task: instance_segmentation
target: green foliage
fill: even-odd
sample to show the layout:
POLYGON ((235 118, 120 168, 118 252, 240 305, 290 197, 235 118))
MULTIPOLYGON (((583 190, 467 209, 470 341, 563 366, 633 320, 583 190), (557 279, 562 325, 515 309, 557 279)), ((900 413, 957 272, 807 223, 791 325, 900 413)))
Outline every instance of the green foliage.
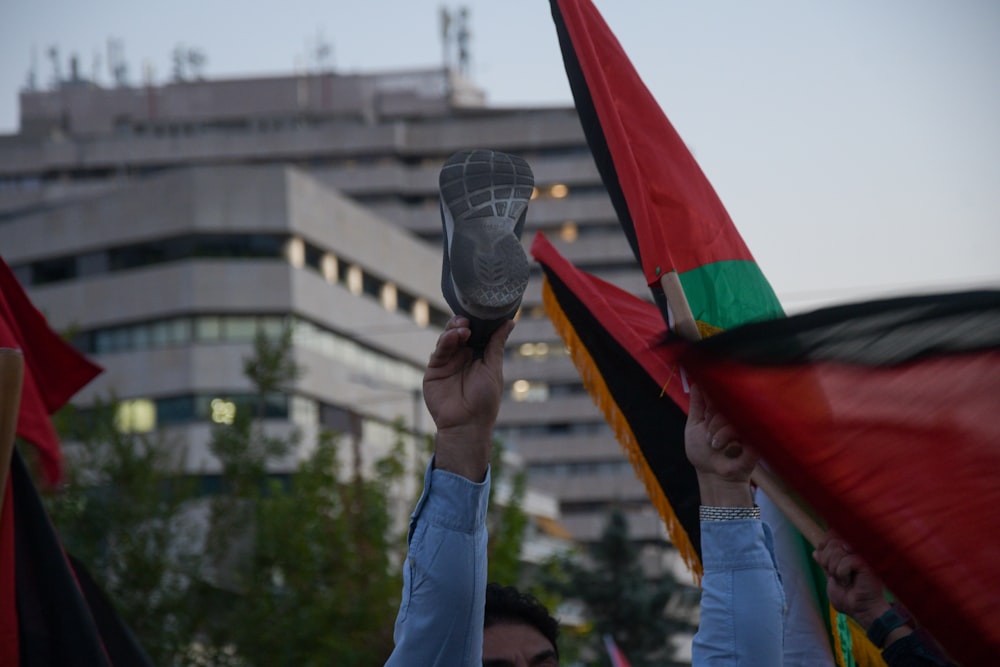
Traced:
POLYGON ((167 664, 188 642, 194 628, 186 614, 187 584, 195 563, 180 554, 171 554, 172 545, 188 537, 178 520, 182 506, 195 495, 195 483, 179 473, 183 450, 165 439, 121 433, 114 426, 117 404, 113 401, 99 404, 84 418, 68 407, 57 420, 76 444, 69 450, 66 480, 58 493, 45 496, 47 508, 67 550, 82 560, 109 594, 155 664, 167 664))
POLYGON ((668 613, 668 603, 676 597, 682 599, 689 598, 693 589, 679 582, 669 572, 652 579, 643 571, 638 546, 630 539, 626 517, 617 508, 609 514, 607 524, 600 540, 591 546, 585 559, 578 556, 564 557, 547 564, 540 574, 544 588, 584 604, 591 625, 587 628, 592 653, 603 657, 596 664, 603 665, 605 652, 598 643, 605 634, 610 634, 635 667, 665 664, 671 653, 669 638, 680 632, 693 630, 694 626, 689 618, 680 618, 668 613))
POLYGON ((528 519, 522 507, 526 484, 526 477, 523 470, 508 476, 503 459, 505 449, 502 442, 494 441, 491 459, 491 474, 493 481, 490 491, 490 499, 487 520, 489 538, 488 543, 488 581, 497 582, 509 585, 518 585, 521 581, 523 573, 521 555, 528 519), (506 494, 501 503, 497 496, 499 488, 505 488, 506 494))
MULTIPOLYGON (((56 419, 65 442, 74 442, 67 483, 47 499, 49 510, 67 548, 88 566, 156 665, 218 667, 342 665, 348 667, 382 664, 391 652, 393 626, 401 595, 406 526, 399 515, 400 505, 411 506, 417 499, 399 497, 412 479, 401 425, 396 446, 386 457, 373 463, 374 476, 361 476, 359 442, 342 443, 336 434, 325 433, 290 474, 274 475, 276 463, 288 467, 293 453, 302 454, 297 434, 276 437, 263 423, 267 398, 288 389, 301 372, 292 361, 290 332, 273 341, 259 336, 243 369, 255 388, 255 410, 237 409, 230 424, 215 424, 209 446, 221 469, 212 479, 184 474, 184 447, 161 438, 121 433, 114 423, 118 406, 112 401, 82 415, 69 408, 56 419)), ((524 476, 513 476, 507 500, 490 510, 491 562, 499 578, 515 581, 526 518, 518 505, 524 491, 524 476)), ((493 479, 504 478, 501 447, 497 447, 493 479)))

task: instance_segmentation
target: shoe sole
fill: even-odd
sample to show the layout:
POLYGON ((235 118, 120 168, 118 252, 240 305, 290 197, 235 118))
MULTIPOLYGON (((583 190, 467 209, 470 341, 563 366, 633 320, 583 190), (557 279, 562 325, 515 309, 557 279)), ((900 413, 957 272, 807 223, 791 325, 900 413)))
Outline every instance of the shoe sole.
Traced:
POLYGON ((529 264, 520 239, 526 212, 534 185, 534 178, 529 165, 522 158, 491 150, 476 150, 456 153, 442 167, 439 180, 445 249, 442 287, 450 304, 460 314, 492 324, 491 330, 516 314, 529 279, 529 264))

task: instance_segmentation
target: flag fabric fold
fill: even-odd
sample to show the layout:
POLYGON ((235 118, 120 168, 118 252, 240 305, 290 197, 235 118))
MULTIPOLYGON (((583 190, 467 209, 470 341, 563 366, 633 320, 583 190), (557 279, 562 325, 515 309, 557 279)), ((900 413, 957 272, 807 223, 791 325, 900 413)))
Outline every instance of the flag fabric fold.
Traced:
POLYGON ((1000 652, 1000 553, 996 536, 1000 534, 1000 422, 995 418, 1000 398, 1000 290, 892 299, 837 307, 783 320, 747 325, 690 346, 682 358, 686 368, 749 442, 755 445, 784 479, 852 545, 898 598, 959 663, 970 665, 991 664, 1000 652))
POLYGON ((57 438, 49 416, 60 408, 79 390, 102 372, 101 368, 79 353, 50 328, 45 318, 31 302, 6 262, 0 259, 0 347, 21 350, 24 357, 24 376, 17 430, 17 435, 37 447, 46 481, 53 484, 60 480, 62 458, 57 438))

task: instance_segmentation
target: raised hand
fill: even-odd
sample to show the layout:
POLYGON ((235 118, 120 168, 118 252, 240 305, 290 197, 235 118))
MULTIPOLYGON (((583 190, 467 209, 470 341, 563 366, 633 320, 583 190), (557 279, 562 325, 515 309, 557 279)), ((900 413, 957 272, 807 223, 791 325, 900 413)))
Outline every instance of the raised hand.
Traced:
POLYGON ((754 449, 739 442, 735 431, 726 418, 716 411, 696 385, 691 387, 690 404, 685 432, 685 449, 687 457, 697 471, 702 499, 702 504, 724 506, 751 506, 753 502, 749 484, 750 476, 760 457, 754 449))
POLYGON ((488 463, 493 431, 503 391, 503 347, 514 326, 513 321, 507 321, 493 334, 486 348, 482 359, 473 359, 473 349, 466 344, 471 334, 468 319, 457 316, 452 318, 439 338, 426 368, 423 384, 425 402, 437 428, 435 467, 459 474, 475 481, 482 481, 488 463))
POLYGON ((827 591, 830 602, 838 611, 850 615, 866 629, 877 618, 890 608, 884 596, 884 588, 882 582, 859 556, 853 552, 847 544, 831 531, 816 547, 813 556, 827 574, 827 591))

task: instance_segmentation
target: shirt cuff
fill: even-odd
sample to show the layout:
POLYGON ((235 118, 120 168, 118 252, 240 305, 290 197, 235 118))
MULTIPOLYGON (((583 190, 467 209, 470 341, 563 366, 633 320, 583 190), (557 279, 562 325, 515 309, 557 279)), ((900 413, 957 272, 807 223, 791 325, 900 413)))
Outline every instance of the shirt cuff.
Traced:
POLYGON ((705 571, 711 571, 775 567, 772 555, 773 540, 767 527, 761 520, 747 519, 722 521, 704 521, 700 522, 703 565, 705 571))
POLYGON ((411 523, 418 519, 451 530, 468 533, 474 533, 485 525, 491 482, 491 471, 488 467, 485 478, 481 483, 473 482, 464 477, 442 470, 433 468, 433 460, 429 463, 424 480, 424 489, 411 517, 411 523))

